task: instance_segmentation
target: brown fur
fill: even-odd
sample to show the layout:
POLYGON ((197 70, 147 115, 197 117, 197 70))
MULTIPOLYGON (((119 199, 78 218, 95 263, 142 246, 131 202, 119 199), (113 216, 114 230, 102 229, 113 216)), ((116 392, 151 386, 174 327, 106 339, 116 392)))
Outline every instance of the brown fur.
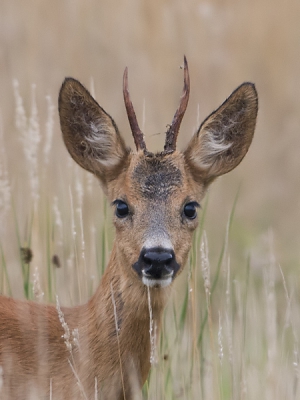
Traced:
MULTIPOLYGON (((67 350, 65 334, 56 307, 0 297, 0 362, 3 380, 1 399, 27 400, 33 393, 38 399, 49 398, 51 389, 53 399, 94 398, 96 381, 99 399, 132 399, 139 395, 150 369, 150 351, 148 289, 133 268, 147 240, 159 237, 166 238, 171 243, 181 271, 186 262, 197 220, 185 218, 183 214, 184 205, 192 200, 200 203, 210 182, 218 176, 229 171, 239 164, 249 148, 254 131, 257 109, 257 96, 253 84, 245 84, 238 88, 222 106, 208 117, 191 140, 185 152, 175 152, 155 154, 140 150, 136 154, 127 149, 112 118, 101 108, 80 83, 72 79, 66 79, 61 89, 59 100, 60 121, 65 143, 75 161, 98 177, 109 200, 113 202, 117 199, 127 202, 130 214, 125 218, 114 217, 116 234, 111 257, 98 289, 88 303, 74 308, 62 308, 64 319, 70 331, 69 342, 72 346, 67 350), (79 338, 79 344, 73 339, 79 338), (230 142, 231 148, 225 147, 230 142)), ((149 288, 154 321, 159 332, 162 313, 170 290, 170 286, 149 288)))

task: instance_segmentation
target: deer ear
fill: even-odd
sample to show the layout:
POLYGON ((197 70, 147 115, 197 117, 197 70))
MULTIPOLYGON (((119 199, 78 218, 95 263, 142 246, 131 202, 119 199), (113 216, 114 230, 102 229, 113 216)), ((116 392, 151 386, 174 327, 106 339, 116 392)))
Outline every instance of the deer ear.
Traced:
POLYGON ((196 179, 200 178, 207 182, 211 181, 218 176, 222 175, 232 170, 239 164, 246 154, 251 143, 255 129, 258 106, 258 99, 256 90, 254 85, 250 83, 244 83, 235 90, 225 102, 204 121, 190 142, 184 153, 187 164, 196 179))
POLYGON ((95 174, 104 182, 108 180, 108 175, 113 173, 127 158, 129 153, 114 121, 98 104, 89 93, 77 80, 70 78, 66 78, 62 85, 59 96, 59 111, 61 128, 65 144, 69 152, 75 161, 83 168, 95 174))

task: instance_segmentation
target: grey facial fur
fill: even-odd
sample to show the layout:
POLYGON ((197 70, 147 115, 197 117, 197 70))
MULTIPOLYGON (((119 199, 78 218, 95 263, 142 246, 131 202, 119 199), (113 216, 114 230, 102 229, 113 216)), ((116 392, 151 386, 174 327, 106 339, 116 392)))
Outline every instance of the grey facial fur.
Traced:
POLYGON ((154 156, 145 158, 142 162, 138 164, 133 172, 133 180, 136 181, 138 187, 141 195, 145 198, 153 200, 166 200, 174 190, 182 185, 182 175, 179 169, 171 163, 169 159, 163 159, 159 154, 154 156))

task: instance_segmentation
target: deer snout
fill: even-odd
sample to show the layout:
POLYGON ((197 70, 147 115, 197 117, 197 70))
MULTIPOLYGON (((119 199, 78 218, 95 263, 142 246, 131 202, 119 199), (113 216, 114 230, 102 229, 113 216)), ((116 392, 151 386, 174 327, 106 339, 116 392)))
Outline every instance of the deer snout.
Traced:
POLYGON ((175 275, 179 268, 179 266, 176 260, 175 255, 173 250, 161 248, 157 248, 145 249, 145 248, 141 251, 139 259, 133 266, 135 270, 142 279, 142 282, 146 285, 151 287, 158 286, 164 287, 169 285, 172 281, 175 275))

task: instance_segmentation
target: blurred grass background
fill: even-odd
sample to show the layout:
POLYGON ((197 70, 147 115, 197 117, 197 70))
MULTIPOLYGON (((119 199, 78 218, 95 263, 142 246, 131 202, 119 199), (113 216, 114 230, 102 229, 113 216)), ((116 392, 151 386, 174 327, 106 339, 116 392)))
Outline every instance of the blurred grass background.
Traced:
MULTIPOLYGON (((212 231, 212 240, 220 240, 220 227, 225 225, 233 199, 240 186, 240 193, 237 211, 236 242, 242 241, 250 248, 260 242, 260 237, 270 228, 274 231, 276 250, 281 263, 290 268, 299 268, 300 208, 300 136, 299 132, 300 120, 298 95, 300 91, 300 5, 298 1, 194 1, 88 1, 18 1, 2 0, 0 4, 0 77, 1 89, 0 104, 3 134, 3 143, 15 202, 24 212, 31 197, 26 191, 26 164, 15 121, 15 103, 12 86, 13 79, 18 79, 27 112, 30 113, 31 85, 36 83, 36 95, 41 126, 41 148, 46 129, 42 124, 45 120, 48 107, 45 96, 50 95, 55 108, 60 85, 65 76, 75 77, 90 89, 92 80, 98 102, 113 116, 126 139, 132 146, 132 140, 122 100, 122 76, 125 65, 129 67, 130 90, 140 123, 145 131, 148 147, 153 150, 162 149, 167 124, 171 121, 179 100, 183 77, 180 68, 184 54, 188 57, 191 79, 191 98, 179 138, 179 147, 183 148, 201 121, 214 109, 243 81, 251 81, 256 84, 259 95, 260 107, 255 138, 247 157, 235 171, 219 180, 213 187, 210 197, 210 222, 207 228, 212 231)), ((69 161, 61 139, 57 113, 55 110, 53 144, 45 187, 55 193, 59 186, 68 188, 70 178, 64 167, 69 161)), ((40 150, 39 164, 44 156, 40 150)))
MULTIPOLYGON (((0 0, 0 116, 0 240, 3 253, 2 266, 6 264, 12 293, 16 297, 24 297, 19 247, 31 246, 34 254, 31 268, 38 267, 47 299, 51 300, 55 290, 59 293, 62 304, 74 304, 85 300, 95 288, 107 259, 112 237, 109 209, 96 182, 72 162, 62 142, 56 107, 59 88, 65 76, 77 78, 88 88, 94 91, 97 101, 115 120, 127 142, 133 145, 122 97, 122 77, 125 66, 129 67, 129 85, 133 102, 150 151, 162 149, 166 127, 171 121, 178 104, 183 82, 181 66, 185 53, 189 63, 191 82, 191 97, 178 140, 178 147, 183 148, 202 120, 223 101, 243 81, 255 82, 259 96, 259 115, 254 141, 245 159, 235 171, 219 179, 213 186, 209 194, 206 223, 211 259, 216 262, 223 242, 226 224, 235 196, 239 193, 230 239, 230 249, 234 272, 238 277, 240 265, 245 272, 246 258, 250 255, 250 270, 259 280, 270 260, 270 234, 274 254, 293 290, 299 286, 300 248, 300 115, 299 104, 300 82, 300 3, 296 0, 209 1, 181 0, 68 1, 0 0), (16 127, 16 100, 12 81, 17 79, 27 118, 23 126, 16 127), (24 151, 30 129, 37 132, 36 148, 29 148, 29 158, 24 151), (62 268, 51 268, 51 258, 56 253, 62 268), (38 191, 33 194, 32 181, 36 170, 38 191), (49 95, 54 108, 50 106, 49 95)), ((8 281, 2 271, 2 292, 9 293, 8 281)), ((281 279, 278 270, 274 281, 281 279)))

